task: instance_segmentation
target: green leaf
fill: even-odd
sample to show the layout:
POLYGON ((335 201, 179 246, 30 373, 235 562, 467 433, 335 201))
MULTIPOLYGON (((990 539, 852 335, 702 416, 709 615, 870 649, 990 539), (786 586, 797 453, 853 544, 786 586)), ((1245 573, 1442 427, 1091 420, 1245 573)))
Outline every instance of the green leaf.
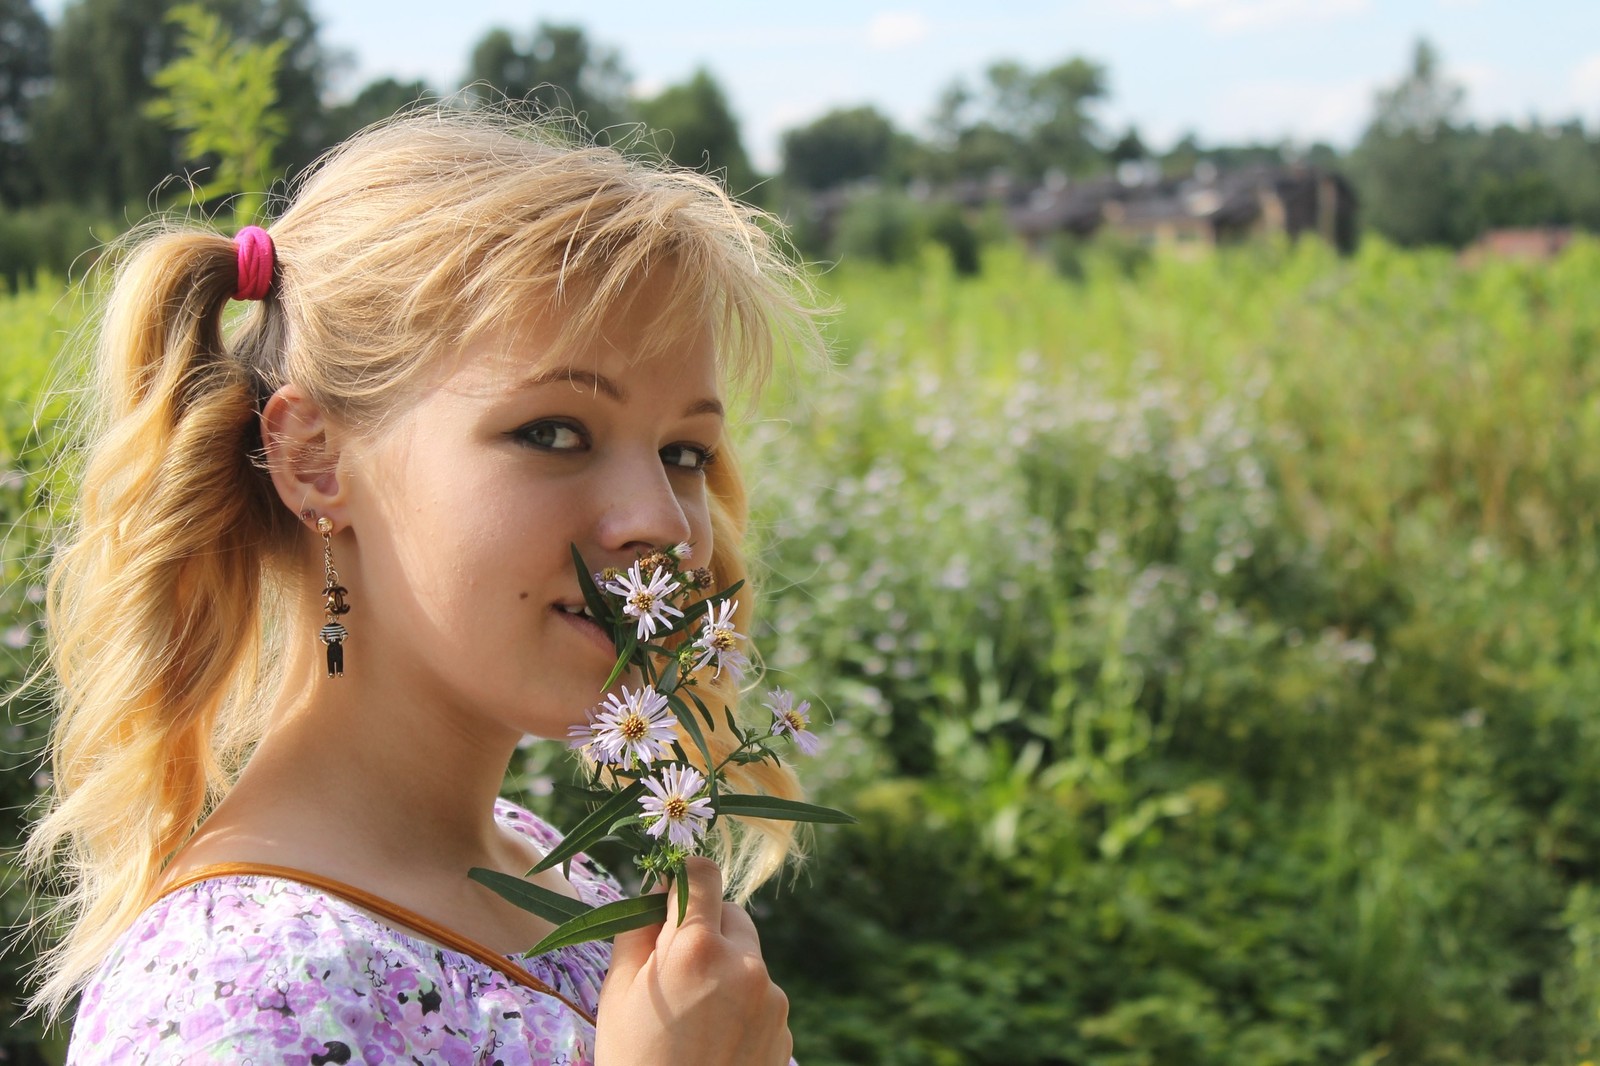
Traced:
POLYGON ((695 705, 704 719, 708 729, 715 731, 715 726, 713 717, 703 702, 695 692, 689 689, 688 694, 690 699, 695 705))
POLYGON ((601 687, 602 694, 610 689, 622 673, 630 661, 637 645, 635 635, 630 633, 619 651, 619 657, 606 681, 601 687))
POLYGON ((763 795, 725 794, 714 804, 719 814, 794 821, 839 824, 854 824, 857 820, 844 812, 827 807, 763 795))
POLYGON ((592 572, 583 559, 576 545, 570 544, 571 552, 576 567, 581 591, 586 605, 596 620, 604 627, 612 621, 612 611, 610 605, 598 588, 594 581, 592 572))
POLYGON ((475 867, 468 871, 469 878, 489 888, 514 905, 558 925, 589 912, 592 908, 578 900, 550 890, 526 880, 491 869, 475 867))
MULTIPOLYGON (((668 694, 666 700, 680 723, 701 754, 708 772, 715 765, 704 737, 694 716, 682 699, 675 694, 668 694)), ((713 780, 713 800, 715 797, 715 789, 713 780)))
POLYGON ((556 866, 606 836, 612 823, 624 815, 644 791, 644 784, 636 781, 626 788, 618 792, 583 819, 566 834, 563 840, 530 871, 536 873, 556 866))
POLYGON ((655 688, 664 695, 670 696, 677 689, 680 680, 679 676, 680 662, 676 655, 669 652, 671 658, 667 667, 655 684, 655 688))
POLYGON ((647 896, 625 899, 595 908, 562 924, 532 948, 527 954, 537 955, 562 947, 612 937, 620 933, 666 921, 666 895, 652 894, 647 896))
POLYGON ((603 802, 613 796, 613 791, 609 789, 597 788, 587 788, 569 784, 558 782, 552 785, 553 791, 563 796, 593 803, 603 802))

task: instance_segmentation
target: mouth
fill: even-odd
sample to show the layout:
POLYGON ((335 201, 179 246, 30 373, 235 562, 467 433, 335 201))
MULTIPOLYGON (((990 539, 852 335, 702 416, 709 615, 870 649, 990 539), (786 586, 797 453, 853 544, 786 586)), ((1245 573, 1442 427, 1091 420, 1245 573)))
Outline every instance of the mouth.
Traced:
POLYGON ((609 656, 615 657, 615 648, 611 636, 600 624, 584 604, 559 603, 552 605, 552 610, 578 629, 591 642, 609 656))

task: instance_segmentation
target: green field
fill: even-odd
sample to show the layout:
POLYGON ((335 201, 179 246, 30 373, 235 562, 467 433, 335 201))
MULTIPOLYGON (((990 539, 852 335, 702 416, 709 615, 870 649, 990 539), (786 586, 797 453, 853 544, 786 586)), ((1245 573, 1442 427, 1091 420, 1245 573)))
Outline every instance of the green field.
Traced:
MULTIPOLYGON (((819 280, 841 309, 831 326, 836 365, 787 367, 743 432, 764 565, 763 647, 770 677, 826 706, 828 748, 805 769, 816 792, 862 817, 859 827, 821 829, 808 866, 759 901, 764 945, 792 1001, 799 1061, 825 1064, 1579 1064, 1600 1056, 1600 570, 1595 526, 1600 488, 1600 242, 1579 242, 1553 265, 1462 268, 1443 253, 1400 252, 1372 241, 1343 261, 1316 244, 1249 248, 1194 262, 1085 256, 1070 279, 1008 247, 986 248, 982 276, 958 279, 936 254, 912 269, 840 265, 819 280)), ((10 533, 0 605, 4 680, 17 679, 38 629, 24 557, 38 482, 5 472, 37 469, 47 449, 25 449, 37 420, 47 439, 53 412, 34 401, 75 306, 52 289, 0 302, 0 516, 10 533)), ((26 801, 32 768, 6 773, 6 803, 26 801)), ((39 726, 12 721, 6 750, 24 749, 39 726)), ((537 750, 522 771, 535 780, 559 765, 537 750)), ((8 954, 3 998, 27 958, 8 954)))

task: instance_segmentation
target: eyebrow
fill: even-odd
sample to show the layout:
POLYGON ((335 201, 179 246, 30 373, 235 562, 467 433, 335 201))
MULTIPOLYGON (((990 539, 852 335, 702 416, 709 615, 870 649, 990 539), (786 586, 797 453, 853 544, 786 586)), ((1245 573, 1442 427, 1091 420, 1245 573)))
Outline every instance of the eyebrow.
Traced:
MULTIPOLYGON (((626 394, 616 382, 605 375, 579 368, 553 368, 535 374, 525 379, 517 386, 518 391, 542 387, 557 383, 586 387, 619 403, 626 403, 626 394)), ((724 405, 717 398, 705 398, 689 404, 682 417, 690 417, 707 414, 724 417, 725 413, 724 405)))

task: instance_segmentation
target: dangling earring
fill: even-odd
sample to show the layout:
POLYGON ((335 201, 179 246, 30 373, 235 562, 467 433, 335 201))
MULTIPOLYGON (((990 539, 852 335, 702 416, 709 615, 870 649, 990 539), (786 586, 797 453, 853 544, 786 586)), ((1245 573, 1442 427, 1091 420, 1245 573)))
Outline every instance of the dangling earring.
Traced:
POLYGON ((329 677, 343 677, 343 643, 347 636, 347 629, 338 621, 339 617, 349 612, 350 608, 345 599, 349 591, 339 584, 338 574, 332 562, 331 538, 333 523, 328 517, 316 517, 316 528, 322 534, 325 573, 324 606, 327 622, 319 631, 319 639, 327 646, 327 669, 329 677))

